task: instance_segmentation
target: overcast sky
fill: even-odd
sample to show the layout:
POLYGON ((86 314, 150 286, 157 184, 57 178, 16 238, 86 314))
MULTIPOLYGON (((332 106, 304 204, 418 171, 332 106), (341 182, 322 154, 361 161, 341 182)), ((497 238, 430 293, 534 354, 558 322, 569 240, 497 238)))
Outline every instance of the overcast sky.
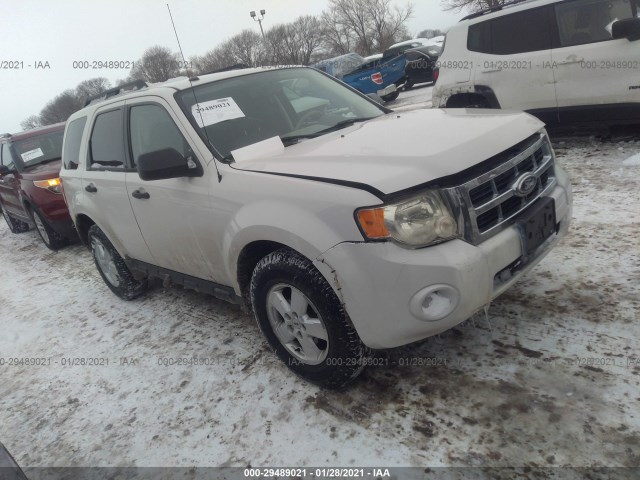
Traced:
MULTIPOLYGON (((24 69, 0 69, 0 133, 20 131, 20 121, 33 114, 38 114, 44 105, 56 95, 86 79, 101 76, 108 78, 111 82, 127 76, 129 70, 86 70, 73 68, 73 61, 136 61, 149 46, 159 44, 177 51, 177 45, 165 4, 170 5, 186 58, 202 54, 244 28, 260 28, 248 15, 251 10, 267 9, 263 27, 290 21, 303 14, 319 14, 328 5, 326 0, 64 0, 22 0, 3 2, 0 36, 1 53, 0 61, 22 61, 24 69), (37 62, 49 62, 49 69, 36 69, 37 62)), ((415 13, 408 25, 413 35, 426 28, 447 28, 463 15, 441 11, 440 0, 414 0, 415 13)), ((406 5, 406 0, 392 0, 396 5, 406 5)))

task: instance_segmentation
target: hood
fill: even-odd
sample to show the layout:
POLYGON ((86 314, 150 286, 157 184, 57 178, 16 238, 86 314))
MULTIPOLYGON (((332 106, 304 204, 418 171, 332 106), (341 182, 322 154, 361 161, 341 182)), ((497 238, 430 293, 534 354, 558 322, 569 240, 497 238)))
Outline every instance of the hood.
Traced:
POLYGON ((408 112, 390 113, 381 117, 287 147, 281 153, 265 158, 253 159, 234 163, 233 167, 237 169, 311 177, 366 184, 385 194, 396 192, 461 172, 519 143, 543 128, 544 124, 528 114, 490 110, 467 109, 424 109, 408 112))
POLYGON ((22 178, 26 180, 44 180, 58 177, 61 169, 61 160, 57 160, 42 164, 26 167, 21 173, 22 178))

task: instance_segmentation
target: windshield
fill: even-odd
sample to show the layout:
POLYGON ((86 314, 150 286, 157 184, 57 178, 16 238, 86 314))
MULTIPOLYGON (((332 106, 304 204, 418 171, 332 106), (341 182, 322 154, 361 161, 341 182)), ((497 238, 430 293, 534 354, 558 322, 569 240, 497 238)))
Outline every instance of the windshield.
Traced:
POLYGON ((20 163, 26 168, 61 158, 62 146, 64 130, 61 130, 34 136, 25 139, 13 141, 12 145, 14 152, 17 156, 20 163))
POLYGON ((194 126, 198 128, 202 138, 209 141, 215 150, 224 158, 230 159, 231 151, 277 136, 285 140, 310 138, 351 123, 381 116, 385 110, 323 74, 308 68, 291 68, 286 69, 266 71, 208 83, 194 88, 198 102, 197 106, 192 89, 182 91, 176 94, 177 101, 194 126))

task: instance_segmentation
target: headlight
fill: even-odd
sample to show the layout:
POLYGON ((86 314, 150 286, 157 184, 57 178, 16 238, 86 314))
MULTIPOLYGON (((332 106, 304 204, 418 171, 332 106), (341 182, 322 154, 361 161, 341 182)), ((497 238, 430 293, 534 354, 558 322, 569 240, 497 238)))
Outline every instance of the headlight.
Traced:
POLYGON ((405 201, 379 207, 359 209, 356 213, 356 218, 365 237, 371 240, 391 239, 403 244, 414 247, 424 247, 445 241, 456 237, 458 230, 456 221, 439 192, 435 191, 428 191, 405 201))
POLYGON ((62 193, 61 186, 61 182, 60 178, 54 178, 50 179, 38 181, 34 181, 34 185, 37 187, 47 189, 53 193, 60 194, 62 193))

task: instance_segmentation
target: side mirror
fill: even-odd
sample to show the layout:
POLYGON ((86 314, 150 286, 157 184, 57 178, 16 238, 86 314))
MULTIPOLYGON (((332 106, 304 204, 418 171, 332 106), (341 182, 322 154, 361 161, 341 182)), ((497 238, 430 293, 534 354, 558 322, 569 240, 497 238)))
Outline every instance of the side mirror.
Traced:
POLYGON ((625 38, 631 41, 635 41, 640 39, 640 18, 636 17, 616 21, 612 26, 612 35, 613 39, 620 39, 625 38))
POLYGON ((0 176, 2 176, 7 175, 11 171, 8 167, 4 165, 0 165, 0 176))
POLYGON ((172 148, 167 148, 139 155, 137 162, 137 167, 140 178, 145 181, 167 179, 185 177, 197 176, 200 170, 193 160, 184 158, 179 152, 172 148))

